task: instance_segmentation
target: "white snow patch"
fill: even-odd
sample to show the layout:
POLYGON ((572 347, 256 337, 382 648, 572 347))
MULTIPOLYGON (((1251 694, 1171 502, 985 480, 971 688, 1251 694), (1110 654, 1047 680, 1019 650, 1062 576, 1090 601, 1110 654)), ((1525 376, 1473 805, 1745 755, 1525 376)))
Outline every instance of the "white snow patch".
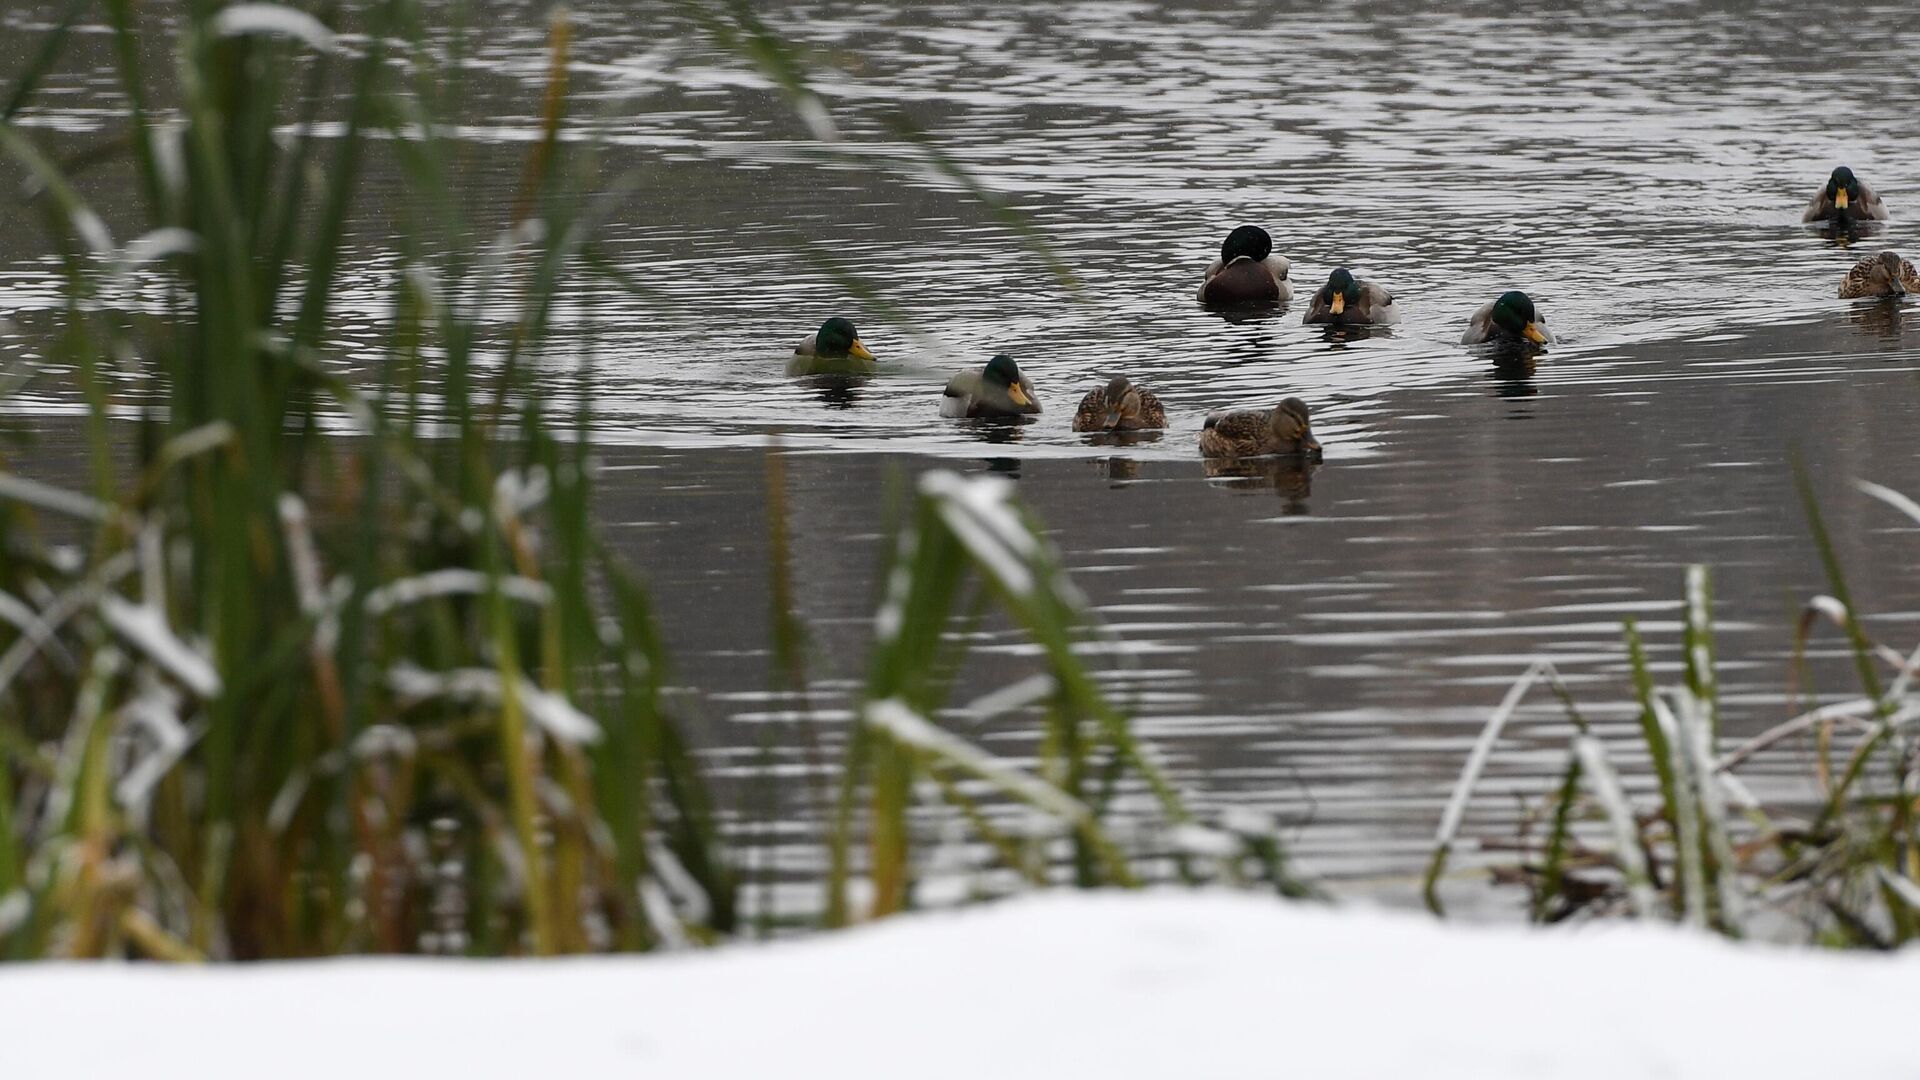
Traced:
POLYGON ((221 683, 210 657, 184 642, 173 633, 161 611, 154 607, 137 605, 114 594, 106 594, 99 599, 99 610, 104 620, 115 632, 203 699, 215 698, 221 693, 221 683))
MULTIPOLYGON (((404 662, 390 669, 387 675, 388 685, 397 696, 410 703, 437 697, 483 701, 495 705, 502 700, 504 683, 498 671, 481 668, 464 668, 445 671, 432 671, 404 662)), ((597 743, 601 736, 600 728, 592 718, 579 710, 562 693, 546 691, 524 678, 515 678, 515 692, 527 716, 554 738, 571 745, 597 743)))
POLYGON ((321 21, 309 14, 286 6, 268 3, 236 3, 221 9, 209 24, 216 36, 237 36, 257 34, 283 36, 300 40, 316 51, 327 52, 333 50, 335 35, 321 21))
POLYGON ((1920 954, 1877 957, 1733 944, 1662 927, 1620 924, 1577 931, 1447 926, 1415 915, 1291 904, 1247 894, 1048 894, 960 912, 922 915, 807 940, 666 957, 538 962, 363 960, 190 969, 107 964, 0 965, 0 1015, 8 1019, 3 1057, 9 1076, 116 1076, 321 1080, 454 1076, 470 1080, 549 1075, 560 1055, 571 1075, 763 1080, 772 1077, 1054 1080, 1283 1075, 1323 1079, 1521 1080, 1896 1078, 1914 1076, 1911 992, 1920 975, 1920 954))
POLYGON ((1039 551, 1038 543, 1011 505, 1014 483, 1002 477, 969 477, 947 470, 931 470, 918 479, 921 493, 936 500, 938 513, 955 537, 1009 592, 1023 596, 1032 593, 1034 581, 1027 564, 1039 551))

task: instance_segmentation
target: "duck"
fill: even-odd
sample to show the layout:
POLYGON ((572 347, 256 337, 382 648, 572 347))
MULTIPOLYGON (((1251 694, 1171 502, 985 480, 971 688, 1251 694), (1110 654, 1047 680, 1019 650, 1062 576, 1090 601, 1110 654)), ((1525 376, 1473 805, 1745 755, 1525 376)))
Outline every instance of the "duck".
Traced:
POLYGON ((1834 169, 1824 187, 1813 196, 1803 214, 1803 223, 1861 221, 1884 221, 1889 215, 1882 200, 1868 185, 1858 179, 1849 167, 1841 166, 1834 169))
POLYGON ((788 364, 787 373, 791 376, 849 374, 870 374, 876 371, 876 357, 862 342, 853 323, 845 318, 833 317, 826 320, 817 331, 800 342, 795 348, 788 364))
POLYGON ((1147 430, 1166 428, 1165 411, 1159 399, 1150 391, 1136 385, 1124 376, 1115 376, 1105 386, 1089 391, 1080 404, 1071 424, 1075 432, 1147 430))
POLYGON ((1355 278, 1347 268, 1340 267, 1331 272, 1326 285, 1314 293, 1303 321, 1308 324, 1320 323, 1342 325, 1391 325, 1400 321, 1400 313, 1391 294, 1378 285, 1355 278))
POLYGON ((944 390, 940 408, 941 415, 947 417, 1015 417, 1040 413, 1042 409, 1031 384, 1010 355, 998 353, 980 371, 961 371, 950 379, 944 390))
POLYGON ((1208 266, 1198 293, 1199 302, 1211 307, 1236 307, 1287 302, 1294 290, 1289 279, 1290 260, 1272 253, 1272 242, 1268 233, 1258 226, 1242 225, 1232 230, 1222 244, 1219 258, 1208 266))
POLYGON ((1896 251, 1888 250, 1861 261, 1851 268, 1840 284, 1838 296, 1842 299, 1851 299, 1877 297, 1901 297, 1911 293, 1920 293, 1920 273, 1910 261, 1904 260, 1896 251))
POLYGON ((1465 346, 1503 340, 1513 342, 1525 341, 1537 345, 1552 344, 1553 338, 1536 311, 1534 303, 1526 293, 1515 290, 1507 292, 1476 310, 1470 318, 1469 325, 1460 342, 1465 346))
POLYGON ((1274 455, 1299 456, 1318 461, 1323 457, 1322 447, 1311 431, 1308 406, 1298 397, 1288 397, 1270 410, 1249 409, 1213 413, 1206 418, 1198 441, 1202 455, 1211 458, 1238 458, 1274 455))

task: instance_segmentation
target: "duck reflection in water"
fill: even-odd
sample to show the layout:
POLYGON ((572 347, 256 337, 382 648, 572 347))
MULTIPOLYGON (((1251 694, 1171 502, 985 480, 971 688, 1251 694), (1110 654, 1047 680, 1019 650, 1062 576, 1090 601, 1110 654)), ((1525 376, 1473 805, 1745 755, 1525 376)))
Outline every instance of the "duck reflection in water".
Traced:
POLYGON ((1847 320, 1851 327, 1861 334, 1878 339, 1886 348, 1901 348, 1905 332, 1905 306, 1897 296, 1853 305, 1847 310, 1847 320))
POLYGON ((1359 324, 1317 324, 1320 328, 1319 336, 1321 340, 1337 349, 1343 348, 1349 344, 1366 340, 1373 337, 1392 338, 1395 334, 1390 327, 1359 324))
POLYGON ((1091 446, 1125 448, 1150 444, 1160 441, 1163 437, 1163 432, 1155 430, 1146 431, 1120 431, 1089 433, 1083 436, 1085 443, 1091 446))
POLYGON ((1534 396, 1539 389, 1531 382, 1537 370, 1539 358, 1544 351, 1540 346, 1523 340, 1495 340, 1480 344, 1469 346, 1468 352, 1488 363, 1488 378, 1494 382, 1500 395, 1506 397, 1534 396))
POLYGON ((1018 443, 1023 439, 1025 427, 1029 421, 1023 417, 979 417, 968 420, 959 426, 973 437, 988 444, 1003 445, 1018 443))
POLYGON ((1882 222, 1837 218, 1814 224, 1821 238, 1838 248, 1845 249, 1863 238, 1874 238, 1886 231, 1882 222))
POLYGON ((1018 480, 1021 476, 1021 462, 1019 458, 1011 457, 995 457, 984 459, 987 473, 1004 477, 1010 480, 1018 480))
POLYGON ((1236 325, 1265 322, 1273 319, 1284 312, 1285 306, 1278 304, 1256 307, 1212 307, 1207 310, 1228 324, 1236 325))
POLYGON ((1311 494, 1311 480, 1321 463, 1308 457, 1296 456, 1245 459, 1241 458, 1204 458, 1202 462, 1206 477, 1213 487, 1243 493, 1257 492, 1271 489, 1286 501, 1285 514, 1308 514, 1310 510, 1306 501, 1311 494))
POLYGON ((870 381, 869 377, 858 375, 821 374, 800 378, 799 384, 813 393, 824 406, 834 409, 851 409, 857 404, 863 387, 870 381))
POLYGON ((1114 457, 1094 459, 1093 465, 1097 473, 1113 487, 1120 487, 1140 478, 1140 464, 1138 460, 1123 456, 1114 457))

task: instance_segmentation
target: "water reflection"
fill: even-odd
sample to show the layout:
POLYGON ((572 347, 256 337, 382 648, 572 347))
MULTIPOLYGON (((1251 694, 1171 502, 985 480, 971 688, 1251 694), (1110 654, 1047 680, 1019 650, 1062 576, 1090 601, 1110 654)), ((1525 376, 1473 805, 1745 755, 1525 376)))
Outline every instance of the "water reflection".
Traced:
POLYGON ((1141 463, 1135 458, 1117 456, 1095 459, 1092 463, 1097 473, 1113 487, 1121 487, 1141 477, 1141 463))
POLYGON ((1882 349, 1900 349, 1906 331, 1908 315, 1905 298, 1889 297, 1855 302, 1847 309, 1847 322, 1860 334, 1878 339, 1882 349))
POLYGON ((1086 433, 1083 437, 1087 445, 1102 447, 1139 447, 1160 442, 1165 437, 1165 432, 1160 430, 1136 430, 1134 431, 1103 431, 1086 433))
POLYGON ((986 443, 997 445, 1008 445, 1017 443, 1023 439, 1028 425, 1032 422, 1032 418, 1024 416, 980 417, 956 421, 957 425, 968 432, 973 438, 986 443))
POLYGON ((797 380, 799 385, 808 389, 826 407, 832 409, 851 409, 859 402, 862 388, 870 381, 870 377, 857 375, 836 375, 822 374, 803 377, 797 380))
POLYGON ((1337 349, 1343 348, 1352 343, 1364 341, 1375 338, 1390 339, 1394 336, 1392 327, 1357 324, 1317 324, 1311 328, 1322 341, 1337 349))
POLYGON ((1885 222, 1844 218, 1808 225, 1809 229, 1815 231, 1835 247, 1844 250, 1863 238, 1874 238, 1886 233, 1885 222))
POLYGON ((1282 303, 1266 303, 1257 305, 1235 306, 1201 305, 1206 311, 1231 325, 1239 325, 1264 322, 1285 314, 1289 305, 1282 303))
POLYGON ((1303 514, 1308 512, 1306 500, 1311 494, 1313 473, 1321 467, 1319 463, 1301 456, 1289 456, 1247 459, 1202 458, 1203 471, 1213 487, 1238 492, 1271 490, 1287 502, 1282 513, 1303 514))

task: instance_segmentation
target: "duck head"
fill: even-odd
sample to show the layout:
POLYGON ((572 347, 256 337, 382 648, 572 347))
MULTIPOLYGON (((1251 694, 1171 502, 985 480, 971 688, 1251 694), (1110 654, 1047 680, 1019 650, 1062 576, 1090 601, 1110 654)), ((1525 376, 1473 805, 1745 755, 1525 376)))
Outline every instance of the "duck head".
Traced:
POLYGON ((1851 203, 1860 199, 1860 184, 1848 166, 1840 166, 1833 170, 1825 189, 1825 194, 1837 210, 1846 211, 1851 203))
POLYGON ((1312 460, 1319 460, 1322 456, 1321 445, 1311 431, 1308 406, 1298 397, 1290 397, 1279 403, 1272 412, 1270 422, 1273 432, 1283 445, 1292 448, 1285 453, 1298 453, 1312 460))
POLYGON ((825 320, 815 335, 815 355, 828 358, 849 357, 863 361, 872 361, 876 359, 860 340, 853 323, 845 318, 835 317, 825 320))
POLYGON ((1115 376, 1103 391, 1107 409, 1102 425, 1105 430, 1113 430, 1126 420, 1139 418, 1143 407, 1140 390, 1124 376, 1115 376))
POLYGON ((1550 340, 1538 324, 1538 319, 1533 302, 1527 294, 1516 290, 1504 293, 1495 301, 1492 312, 1492 320, 1497 327, 1515 336, 1536 344, 1545 344, 1550 340))
POLYGON ((1220 262, 1228 266, 1243 256, 1257 262, 1264 261, 1272 253, 1272 243, 1269 234, 1259 226, 1243 225, 1232 230, 1221 246, 1220 262))
POLYGON ((1347 306, 1351 304, 1357 304, 1361 297, 1361 291, 1359 283, 1347 268, 1341 267, 1335 269, 1329 276, 1327 283, 1320 291, 1319 296, 1322 301, 1328 303, 1331 314, 1338 316, 1344 314, 1347 306))
POLYGON ((1907 291, 1901 272, 1902 258, 1896 251, 1886 250, 1877 255, 1874 271, 1876 277, 1884 279, 1893 295, 1905 295, 1907 291))
POLYGON ((1032 398, 1028 396, 1021 384, 1021 374, 1017 364, 1011 356, 1006 354, 998 354, 990 359, 983 372, 982 378, 987 385, 1001 388, 1014 404, 1024 407, 1033 405, 1032 398))

